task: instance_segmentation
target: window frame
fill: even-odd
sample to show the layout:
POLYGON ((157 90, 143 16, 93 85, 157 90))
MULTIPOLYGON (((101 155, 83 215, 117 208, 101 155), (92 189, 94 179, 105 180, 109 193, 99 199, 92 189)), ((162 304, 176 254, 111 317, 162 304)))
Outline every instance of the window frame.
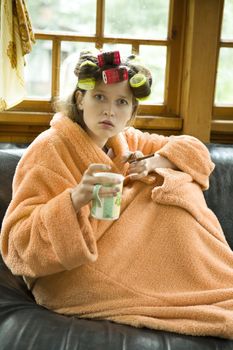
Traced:
MULTIPOLYGON (((213 119, 227 120, 232 119, 233 113, 233 100, 232 102, 232 106, 228 105, 214 104, 213 109, 213 119)), ((233 40, 225 40, 219 39, 218 48, 218 61, 221 48, 229 48, 233 49, 233 40)), ((221 39, 221 34, 219 36, 221 39)))
POLYGON ((51 99, 26 99, 5 113, 11 121, 11 124, 24 125, 28 122, 33 125, 36 112, 36 121, 42 125, 48 124, 53 114, 53 102, 59 92, 60 74, 61 52, 61 45, 62 41, 80 42, 91 42, 95 43, 95 47, 99 49, 106 43, 111 43, 128 44, 132 45, 132 53, 138 54, 140 45, 144 45, 167 46, 167 53, 164 104, 154 104, 140 105, 138 112, 138 117, 134 126, 145 129, 165 129, 182 130, 182 120, 179 116, 179 102, 181 78, 181 68, 182 50, 184 26, 185 12, 185 0, 170 0, 168 19, 168 34, 167 39, 161 40, 130 38, 121 38, 106 36, 104 32, 105 0, 97 0, 96 13, 96 34, 87 36, 66 32, 55 32, 35 31, 35 36, 36 40, 48 40, 52 42, 52 60, 51 83, 51 99))
MULTIPOLYGON (((219 142, 219 137, 222 133, 226 135, 226 142, 232 143, 233 125, 233 106, 227 105, 215 104, 214 97, 213 98, 212 121, 212 133, 214 138, 216 142, 219 142)), ((221 48, 233 48, 233 40, 225 40, 221 39, 221 33, 223 20, 224 6, 224 0, 220 0, 219 20, 219 24, 218 41, 217 48, 216 71, 215 76, 214 93, 216 89, 217 77, 217 68, 218 68, 220 52, 221 48)))
POLYGON ((163 105, 141 105, 134 126, 143 130, 161 133, 165 135, 186 133, 197 137, 204 142, 214 141, 226 143, 233 142, 233 108, 224 106, 213 106, 217 66, 220 47, 233 47, 232 42, 220 41, 220 34, 223 11, 224 0, 170 0, 168 28, 168 35, 166 40, 144 40, 128 38, 115 38, 104 36, 104 14, 105 0, 97 0, 96 35, 90 36, 82 36, 64 32, 35 32, 36 40, 52 40, 52 80, 51 91, 52 99, 25 100, 10 110, 0 113, 0 142, 31 142, 39 133, 47 128, 54 113, 52 108, 53 100, 59 88, 60 74, 60 56, 61 41, 95 42, 98 49, 105 43, 131 43, 134 53, 137 53, 140 45, 167 45, 167 59, 165 85, 165 97, 163 105), (208 42, 208 54, 200 55, 200 49, 204 43, 208 42), (203 97, 203 91, 207 96, 203 97), (200 74, 200 65, 202 69, 200 74))

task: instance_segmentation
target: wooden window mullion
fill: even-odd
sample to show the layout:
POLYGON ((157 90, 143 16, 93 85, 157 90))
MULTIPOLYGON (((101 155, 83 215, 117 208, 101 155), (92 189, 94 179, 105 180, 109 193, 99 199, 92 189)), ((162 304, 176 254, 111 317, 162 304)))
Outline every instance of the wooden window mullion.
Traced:
POLYGON ((105 0, 97 0, 96 13, 96 48, 98 49, 102 48, 103 44, 104 31, 105 19, 105 0))
POLYGON ((52 79, 51 90, 52 100, 57 96, 59 95, 60 81, 60 60, 61 46, 61 42, 59 39, 55 39, 53 40, 52 51, 52 79))
POLYGON ((168 35, 167 58, 166 74, 165 87, 165 97, 164 99, 168 116, 169 115, 179 115, 180 111, 180 99, 181 79, 182 69, 183 47, 186 9, 186 0, 171 0, 170 3, 169 16, 168 35))

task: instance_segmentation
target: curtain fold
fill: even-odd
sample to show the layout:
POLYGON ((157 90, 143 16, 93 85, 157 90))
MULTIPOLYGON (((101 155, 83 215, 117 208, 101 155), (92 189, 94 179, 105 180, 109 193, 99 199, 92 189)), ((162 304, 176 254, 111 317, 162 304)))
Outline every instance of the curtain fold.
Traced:
POLYGON ((8 109, 14 106, 23 100, 26 94, 24 75, 24 66, 25 64, 24 55, 30 53, 35 42, 35 39, 26 5, 24 0, 1 0, 1 18, 0 41, 0 111, 8 109))

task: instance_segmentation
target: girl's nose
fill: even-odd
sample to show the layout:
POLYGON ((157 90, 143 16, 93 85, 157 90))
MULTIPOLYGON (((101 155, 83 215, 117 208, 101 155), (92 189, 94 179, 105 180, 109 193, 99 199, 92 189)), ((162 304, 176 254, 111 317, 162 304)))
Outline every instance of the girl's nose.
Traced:
POLYGON ((105 110, 103 114, 108 117, 111 117, 115 114, 113 112, 109 110, 105 110))
POLYGON ((103 112, 104 115, 110 117, 114 116, 115 112, 114 113, 114 109, 111 103, 110 105, 109 103, 108 107, 107 105, 103 112))

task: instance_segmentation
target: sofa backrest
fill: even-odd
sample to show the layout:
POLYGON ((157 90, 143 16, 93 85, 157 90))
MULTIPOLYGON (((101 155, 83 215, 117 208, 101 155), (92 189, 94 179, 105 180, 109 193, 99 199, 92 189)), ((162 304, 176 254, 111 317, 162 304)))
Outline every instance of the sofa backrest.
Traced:
POLYGON ((209 207, 216 215, 220 222, 227 240, 233 251, 233 145, 213 144, 208 144, 207 146, 210 152, 212 160, 216 166, 210 178, 210 186, 208 190, 204 192, 205 199, 209 207))
MULTIPOLYGON (((207 146, 210 152, 212 159, 216 166, 210 178, 210 187, 204 194, 207 204, 217 216, 222 226, 224 233, 229 244, 233 251, 233 145, 208 144, 207 146)), ((25 149, 15 148, 11 149, 0 150, 0 226, 7 207, 11 199, 12 191, 12 181, 16 166, 25 149)))
POLYGON ((16 166, 18 162, 21 157, 24 150, 22 149, 12 149, 7 150, 0 150, 0 229, 1 227, 1 223, 8 205, 11 199, 12 193, 12 182, 16 166))

